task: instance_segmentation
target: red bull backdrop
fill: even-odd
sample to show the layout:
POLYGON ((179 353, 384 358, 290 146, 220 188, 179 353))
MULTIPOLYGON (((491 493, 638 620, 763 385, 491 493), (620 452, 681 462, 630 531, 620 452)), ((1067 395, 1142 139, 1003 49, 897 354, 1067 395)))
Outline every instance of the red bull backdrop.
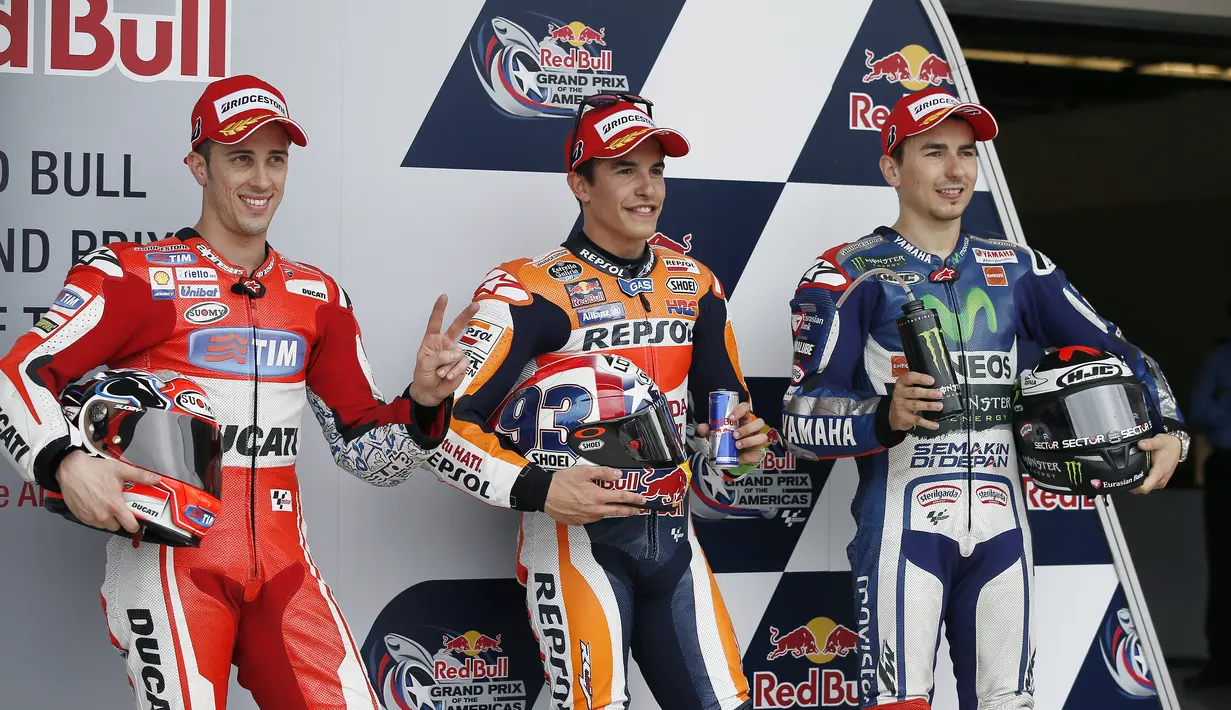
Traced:
MULTIPOLYGON (((879 128, 898 96, 928 86, 976 96, 938 0, 628 0, 617 3, 562 0, 474 0, 438 3, 190 0, 1 0, 0 25, 0 347, 8 348, 51 304, 70 265, 94 248, 116 241, 153 242, 196 220, 202 198, 181 160, 189 147, 189 112, 206 81, 231 74, 256 73, 279 87, 312 141, 292 151, 291 176, 269 239, 290 258, 313 263, 338 278, 353 300, 376 381, 385 394, 404 389, 432 299, 441 291, 463 304, 491 267, 514 257, 542 254, 563 240, 578 217, 560 167, 571 114, 583 97, 598 91, 633 91, 653 99, 655 119, 688 135, 693 152, 667 163, 667 198, 656 241, 708 264, 727 288, 742 361, 758 410, 774 423, 792 360, 788 301, 797 276, 819 253, 895 220, 896 200, 877 170, 879 128)), ((488 507, 421 472, 396 489, 374 489, 336 469, 310 415, 298 440, 303 512, 314 557, 357 638, 374 692, 386 708, 550 708, 552 702, 515 574, 517 514, 488 507)), ((756 708, 854 707, 867 659, 845 548, 855 530, 849 507, 857 479, 851 462, 808 464, 775 445, 764 471, 732 485, 696 478, 690 496, 694 524, 732 616, 756 708)), ((1092 501, 1042 492, 1026 483, 1037 567, 1036 707, 1052 709, 1176 707, 1114 517, 1092 501)), ((0 470, 0 707, 127 708, 134 704, 122 661, 111 648, 98 600, 106 538, 40 511, 41 491, 0 470)), ((983 146, 977 193, 964 222, 969 230, 1024 241, 992 146, 983 146)), ((953 673, 940 649, 934 708, 956 709, 953 673)), ((629 663, 635 708, 655 709, 635 663, 629 663)), ((232 683, 230 708, 254 708, 246 691, 232 683)), ((476 329, 468 348, 491 348, 476 329)))

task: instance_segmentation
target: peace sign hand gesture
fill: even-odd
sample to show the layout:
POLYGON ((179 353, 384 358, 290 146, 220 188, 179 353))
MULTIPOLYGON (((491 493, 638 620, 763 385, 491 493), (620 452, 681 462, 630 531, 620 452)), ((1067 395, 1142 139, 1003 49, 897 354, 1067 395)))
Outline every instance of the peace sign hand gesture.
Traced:
POLYGON ((455 341, 471 318, 476 314, 479 308, 478 303, 471 303, 453 320, 447 331, 441 332, 448 299, 443 293, 436 301, 427 325, 427 329, 417 354, 417 360, 409 395, 419 405, 431 407, 438 405, 455 391, 469 364, 469 359, 455 341))

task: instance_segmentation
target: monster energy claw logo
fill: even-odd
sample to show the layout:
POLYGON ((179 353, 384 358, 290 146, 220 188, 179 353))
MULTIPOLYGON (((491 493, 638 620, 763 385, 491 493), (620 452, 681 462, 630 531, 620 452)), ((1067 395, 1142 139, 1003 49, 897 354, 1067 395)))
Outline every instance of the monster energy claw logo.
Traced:
POLYGON ((996 310, 991 298, 980 288, 972 288, 966 295, 965 304, 956 316, 940 299, 931 294, 922 295, 924 306, 935 310, 937 314, 944 332, 953 339, 965 343, 969 342, 974 334, 978 313, 984 310, 988 330, 992 333, 996 333, 998 329, 996 310))
POLYGON ((1082 462, 1078 461, 1066 461, 1065 464, 1066 469, 1071 485, 1076 486, 1080 484, 1083 480, 1082 471, 1082 462))
POLYGON ((930 353, 935 367, 938 372, 944 372, 945 370, 941 363, 941 354, 944 350, 943 336, 941 332, 940 328, 935 327, 919 333, 920 334, 930 353))

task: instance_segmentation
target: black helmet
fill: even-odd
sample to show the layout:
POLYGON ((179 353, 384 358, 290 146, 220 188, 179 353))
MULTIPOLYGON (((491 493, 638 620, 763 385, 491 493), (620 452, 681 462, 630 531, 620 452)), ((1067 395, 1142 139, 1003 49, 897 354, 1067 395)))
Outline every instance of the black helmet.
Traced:
POLYGON ((1059 492, 1095 495, 1138 487, 1145 478, 1152 462, 1150 452, 1138 449, 1135 443, 1153 434, 1144 387, 1124 362, 1111 353, 1088 347, 1069 346, 1046 354, 1033 369, 1023 370, 1016 384, 1013 397, 1014 434, 1022 470, 1030 475, 1038 487, 1059 492))

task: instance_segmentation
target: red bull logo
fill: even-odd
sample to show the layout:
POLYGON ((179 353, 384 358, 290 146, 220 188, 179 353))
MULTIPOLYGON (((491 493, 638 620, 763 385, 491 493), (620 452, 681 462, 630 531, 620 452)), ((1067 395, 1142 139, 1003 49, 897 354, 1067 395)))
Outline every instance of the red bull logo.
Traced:
POLYGON ((437 653, 441 654, 454 653, 472 657, 484 652, 498 653, 503 652, 500 645, 501 635, 499 634, 494 638, 479 632, 471 630, 463 634, 455 636, 443 635, 442 640, 442 646, 437 653))
MULTIPOLYGON (((916 91, 946 83, 953 85, 952 74, 948 64, 943 58, 919 45, 909 45, 878 58, 873 51, 865 49, 865 65, 868 71, 862 76, 862 82, 868 84, 883 80, 897 84, 909 91, 916 91)), ((879 131, 889 116, 890 107, 877 104, 868 93, 850 92, 849 128, 853 130, 866 130, 879 131)))
POLYGON ((648 503, 655 503, 663 505, 677 505, 682 499, 688 488, 689 482, 686 470, 682 467, 678 467, 667 472, 660 477, 652 480, 643 479, 646 484, 642 494, 648 503))
POLYGON ((856 632, 826 617, 818 617, 784 635, 776 627, 770 626, 770 642, 772 646, 766 660, 774 660, 788 656, 792 658, 806 658, 817 664, 826 664, 838 657, 845 657, 856 652, 860 644, 860 637, 856 632))
POLYGON ((882 79, 900 84, 909 91, 916 91, 932 86, 938 86, 944 83, 953 84, 952 74, 948 64, 943 58, 918 45, 909 45, 877 59, 875 52, 865 49, 865 64, 869 71, 862 78, 863 83, 871 83, 882 79))
POLYGON ((579 21, 574 21, 566 25, 560 26, 551 23, 547 24, 548 34, 543 41, 555 41, 564 42, 575 47, 581 47, 592 43, 601 46, 606 46, 605 37, 605 28, 595 29, 579 21))
POLYGON ((648 245, 662 247, 670 249, 680 253, 688 253, 692 247, 691 243, 693 235, 691 233, 684 236, 681 241, 677 241, 659 232, 648 240, 648 245))
POLYGON ((800 658, 806 656, 818 655, 820 651, 814 633, 806 626, 801 626, 784 635, 780 635, 776 627, 770 626, 770 642, 774 646, 767 656, 767 660, 774 660, 789 654, 794 658, 800 658))

